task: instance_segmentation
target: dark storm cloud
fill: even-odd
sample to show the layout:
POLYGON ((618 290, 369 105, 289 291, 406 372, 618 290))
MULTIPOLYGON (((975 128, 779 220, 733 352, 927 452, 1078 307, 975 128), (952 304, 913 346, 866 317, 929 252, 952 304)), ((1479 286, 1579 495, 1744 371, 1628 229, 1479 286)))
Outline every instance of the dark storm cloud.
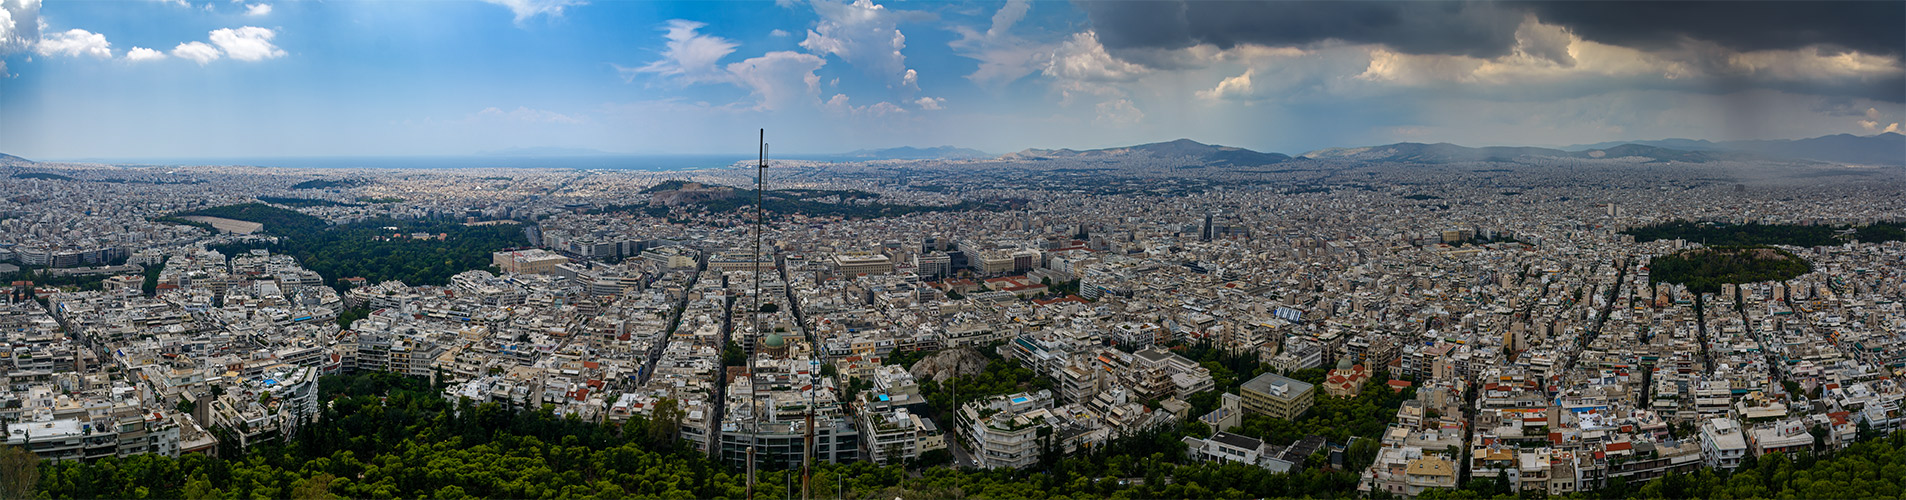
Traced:
POLYGON ((1111 51, 1182 48, 1208 43, 1224 49, 1245 43, 1272 46, 1292 46, 1333 39, 1359 43, 1379 43, 1403 53, 1465 55, 1490 58, 1507 53, 1515 41, 1514 33, 1523 14, 1517 9, 1491 3, 1457 2, 1302 1, 1278 2, 1174 1, 1136 1, 1128 2, 1081 2, 1102 42, 1111 51))
POLYGON ((1811 46, 1835 47, 1879 55, 1899 55, 1906 50, 1906 1, 1641 2, 1579 1, 1531 2, 1495 2, 1281 1, 1263 2, 1227 1, 1142 0, 1136 1, 1081 1, 1102 43, 1110 50, 1176 49, 1207 43, 1223 48, 1245 43, 1288 47, 1328 40, 1381 44, 1401 53, 1463 55, 1488 58, 1506 54, 1515 44, 1515 30, 1525 15, 1532 12, 1545 23, 1562 25, 1585 39, 1613 45, 1649 49, 1670 47, 1689 39, 1713 42, 1733 50, 1795 49, 1811 46))
POLYGON ((1906 46, 1906 1, 1842 1, 1694 2, 1535 2, 1522 4, 1546 23, 1564 25, 1581 38, 1607 44, 1646 49, 1671 47, 1686 39, 1709 41, 1738 51, 1793 49, 1815 46, 1834 47, 1878 55, 1900 55, 1906 46))

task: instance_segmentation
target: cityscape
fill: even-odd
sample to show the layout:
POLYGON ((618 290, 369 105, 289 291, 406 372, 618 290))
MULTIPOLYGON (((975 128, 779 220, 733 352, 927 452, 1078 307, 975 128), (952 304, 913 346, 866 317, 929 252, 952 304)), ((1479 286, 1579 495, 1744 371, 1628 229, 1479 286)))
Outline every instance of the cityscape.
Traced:
POLYGON ((191 1, 63 5, 0 0, 0 493, 0 498, 1900 498, 1906 456, 1906 148, 1906 2, 1606 3, 1283 2, 655 3, 536 0, 322 5, 191 1), (487 37, 562 53, 495 52, 548 75, 456 69, 450 45, 487 37), (470 32, 361 36, 411 16, 440 16, 470 32), (143 47, 202 26, 226 26, 168 51, 143 47), (144 15, 189 20, 172 29, 123 27, 144 15), (600 54, 579 44, 590 39, 638 44, 600 54), (314 68, 355 74, 293 83, 314 68), (146 84, 181 104, 146 103, 146 84), (561 96, 506 102, 529 90, 561 96))

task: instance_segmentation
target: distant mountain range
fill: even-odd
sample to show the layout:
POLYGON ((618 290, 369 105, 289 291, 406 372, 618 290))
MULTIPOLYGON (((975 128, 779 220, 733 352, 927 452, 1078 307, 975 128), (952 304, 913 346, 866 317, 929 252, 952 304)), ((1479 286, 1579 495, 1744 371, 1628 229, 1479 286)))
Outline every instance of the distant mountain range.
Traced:
POLYGON ((617 154, 593 149, 583 148, 541 147, 513 147, 498 150, 479 152, 480 156, 528 156, 541 157, 564 156, 612 156, 617 154))
POLYGON ((1747 153, 1780 158, 1805 159, 1845 163, 1901 165, 1906 163, 1906 136, 1891 132, 1870 136, 1858 136, 1842 134, 1795 140, 1759 140, 1712 142, 1704 140, 1668 139, 1653 141, 1632 141, 1570 146, 1562 148, 1568 150, 1584 150, 1610 147, 1619 144, 1634 144, 1689 151, 1719 151, 1747 153))
POLYGON ((838 155, 835 157, 848 161, 889 160, 955 159, 989 158, 994 156, 988 153, 972 149, 949 146, 939 146, 926 148, 908 147, 901 147, 877 149, 864 149, 838 155))
MULTIPOLYGON (((1683 139, 1623 141, 1568 146, 1560 148, 1487 146, 1469 147, 1446 143, 1401 143, 1363 147, 1322 149, 1301 154, 1296 159, 1416 163, 1495 161, 1514 161, 1527 158, 1645 158, 1652 161, 1700 163, 1721 160, 1750 160, 1760 158, 1811 160, 1838 163, 1876 165, 1906 165, 1906 136, 1891 132, 1870 136, 1842 134, 1795 140, 1712 141, 1683 139)), ((1187 138, 1172 141, 1092 150, 1054 149, 1028 149, 996 157, 1007 161, 1039 161, 1060 159, 1109 161, 1138 156, 1185 159, 1206 166, 1248 167, 1280 164, 1294 159, 1288 155, 1227 146, 1203 144, 1187 138)), ((982 151, 948 146, 922 148, 906 147, 861 150, 818 158, 837 161, 952 159, 982 159, 994 157, 982 151)), ((617 153, 575 148, 533 147, 487 151, 481 155, 535 157, 566 156, 609 156, 617 153)), ((0 153, 0 164, 32 164, 32 160, 0 153)))
POLYGON ((1305 153, 1302 158, 1378 162, 1433 163, 1493 161, 1514 161, 1526 158, 1626 158, 1639 157, 1657 161, 1673 161, 1698 163, 1744 156, 1725 152, 1688 151, 1645 145, 1619 143, 1612 146, 1572 151, 1533 147, 1467 147, 1446 143, 1429 144, 1415 143, 1399 143, 1387 145, 1353 148, 1331 148, 1305 153))
POLYGON ((1236 166, 1241 167, 1271 165, 1291 160, 1290 156, 1278 153, 1265 153, 1242 148, 1203 144, 1186 138, 1173 141, 1138 145, 1134 146, 1079 151, 1070 149, 1029 149, 1001 156, 1005 160, 1035 161, 1057 159, 1116 159, 1122 157, 1143 154, 1159 157, 1193 158, 1208 166, 1236 166))

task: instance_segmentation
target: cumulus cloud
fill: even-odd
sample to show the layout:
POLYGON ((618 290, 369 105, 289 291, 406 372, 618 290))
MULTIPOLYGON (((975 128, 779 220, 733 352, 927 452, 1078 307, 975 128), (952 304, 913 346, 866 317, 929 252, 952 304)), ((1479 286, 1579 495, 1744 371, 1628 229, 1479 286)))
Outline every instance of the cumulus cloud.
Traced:
POLYGON ((783 38, 791 36, 791 33, 781 29, 772 29, 769 34, 772 37, 783 38))
POLYGON ((614 66, 621 76, 629 82, 644 74, 659 76, 679 84, 730 84, 748 90, 755 101, 752 108, 762 110, 782 109, 804 100, 818 103, 820 80, 816 72, 826 64, 819 56, 790 51, 771 52, 724 66, 719 65, 720 60, 734 52, 737 44, 726 39, 697 32, 706 24, 687 20, 671 20, 663 29, 667 43, 660 59, 638 67, 614 66))
POLYGON ((247 16, 258 17, 268 15, 272 12, 272 5, 260 3, 256 4, 248 5, 246 14, 247 16))
POLYGON ((70 56, 74 57, 83 55, 99 58, 112 58, 110 44, 104 35, 99 34, 80 29, 73 29, 44 36, 34 45, 34 51, 41 56, 70 56))
POLYGON ((1049 56, 1041 74, 1051 79, 1053 86, 1061 92, 1063 104, 1069 104, 1075 95, 1122 96, 1126 94, 1117 84, 1132 82, 1151 72, 1148 68, 1112 57, 1099 42, 1094 32, 1086 31, 1074 35, 1060 45, 1049 56))
POLYGON ((816 100, 819 93, 819 76, 815 73, 826 63, 818 56, 789 51, 778 51, 730 64, 726 68, 731 77, 733 83, 748 90, 756 99, 755 109, 763 110, 784 109, 803 100, 816 100))
POLYGON ((1043 73, 1047 76, 1059 79, 1099 83, 1132 81, 1149 72, 1148 68, 1112 57, 1100 42, 1096 32, 1086 31, 1074 35, 1059 46, 1049 59, 1043 73))
POLYGON ((945 98, 922 97, 915 100, 914 104, 923 110, 927 110, 931 111, 944 109, 945 98))
POLYGON ((565 8, 575 6, 587 5, 587 2, 579 0, 481 0, 485 2, 506 7, 514 14, 514 21, 520 25, 529 19, 539 15, 546 15, 550 17, 559 17, 563 15, 565 8))
POLYGON ((870 105, 862 106, 855 106, 851 104, 848 96, 841 94, 836 94, 823 104, 823 109, 838 116, 849 116, 865 118, 876 118, 906 115, 907 111, 903 108, 890 102, 884 101, 870 105))
POLYGON ((1208 99, 1220 99, 1228 97, 1248 96, 1254 94, 1254 88, 1252 80, 1256 69, 1247 69, 1245 73, 1237 76, 1224 79, 1214 88, 1197 92, 1197 96, 1208 99))
POLYGON ((907 81, 908 70, 902 50, 906 47, 906 36, 897 28, 900 21, 925 19, 923 14, 890 10, 869 0, 857 0, 850 4, 826 0, 815 0, 812 5, 820 19, 799 46, 815 54, 835 56, 871 74, 886 79, 888 85, 897 88, 913 87, 912 82, 907 81))
POLYGON ((210 32, 210 41, 232 59, 243 61, 257 61, 281 57, 287 54, 270 42, 277 34, 270 29, 249 26, 233 29, 221 29, 210 32))
POLYGON ((128 50, 124 58, 129 61, 148 61, 165 59, 166 55, 162 52, 157 50, 135 46, 128 50))
POLYGON ((184 59, 191 60, 203 66, 223 56, 217 48, 203 42, 194 41, 179 44, 171 51, 172 55, 184 59))

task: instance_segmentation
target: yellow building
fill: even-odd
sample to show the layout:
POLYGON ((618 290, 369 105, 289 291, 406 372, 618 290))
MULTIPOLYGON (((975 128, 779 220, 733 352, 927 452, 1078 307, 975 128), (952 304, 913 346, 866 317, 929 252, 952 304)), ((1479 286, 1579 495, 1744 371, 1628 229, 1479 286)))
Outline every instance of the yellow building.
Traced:
POLYGON ((498 252, 493 253, 493 264, 505 273, 532 274, 545 274, 554 269, 557 265, 569 262, 567 257, 540 249, 498 252))
POLYGON ((1265 373, 1243 384, 1240 390, 1244 409, 1249 412, 1290 420, 1294 420, 1305 413, 1313 405, 1315 388, 1312 384, 1270 373, 1265 373))

